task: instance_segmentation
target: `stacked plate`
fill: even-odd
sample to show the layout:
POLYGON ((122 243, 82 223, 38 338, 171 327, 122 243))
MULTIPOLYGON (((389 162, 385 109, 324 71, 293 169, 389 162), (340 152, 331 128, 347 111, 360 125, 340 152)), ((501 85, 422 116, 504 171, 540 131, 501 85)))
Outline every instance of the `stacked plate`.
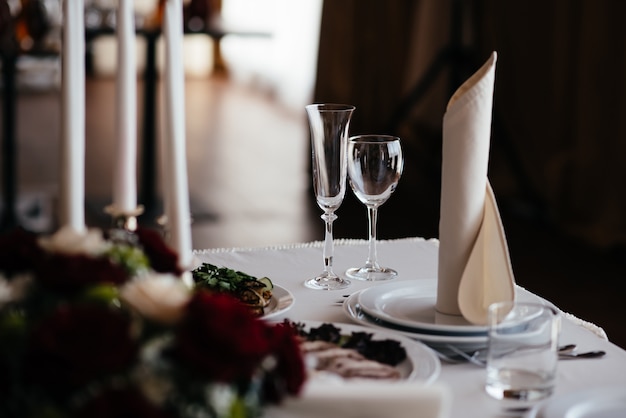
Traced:
POLYGON ((411 338, 419 340, 439 351, 452 353, 456 350, 471 352, 487 347, 487 327, 474 325, 466 321, 463 317, 443 314, 436 311, 435 306, 437 290, 437 280, 406 280, 404 281, 394 281, 376 285, 353 294, 344 302, 343 307, 345 314, 355 322, 371 327, 395 331, 411 338))

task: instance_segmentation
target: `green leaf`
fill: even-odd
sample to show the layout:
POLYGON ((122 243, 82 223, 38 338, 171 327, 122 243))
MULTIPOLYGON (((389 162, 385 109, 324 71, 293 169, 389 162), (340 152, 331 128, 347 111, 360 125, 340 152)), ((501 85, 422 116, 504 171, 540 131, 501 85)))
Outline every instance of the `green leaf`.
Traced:
POLYGON ((142 271, 148 270, 150 267, 149 259, 141 249, 134 246, 123 244, 119 244, 111 247, 108 252, 108 255, 112 261, 124 267, 128 271, 130 275, 136 275, 142 271))
POLYGON ((117 303, 119 299, 119 292, 118 288, 114 285, 108 284, 100 284, 88 287, 81 295, 81 300, 88 301, 99 302, 104 304, 108 304, 117 303))
POLYGON ((248 411, 246 405, 244 401, 241 397, 237 397, 232 403, 229 413, 229 418, 248 418, 248 411))

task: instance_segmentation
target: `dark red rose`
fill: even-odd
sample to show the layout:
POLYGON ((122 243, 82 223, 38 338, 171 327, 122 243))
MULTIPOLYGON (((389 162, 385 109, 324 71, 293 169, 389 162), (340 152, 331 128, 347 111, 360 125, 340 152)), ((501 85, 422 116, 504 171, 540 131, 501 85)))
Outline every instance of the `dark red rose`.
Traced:
POLYGON ((249 379, 262 360, 269 354, 271 348, 266 323, 252 315, 248 308, 231 296, 200 290, 192 298, 188 305, 186 314, 177 331, 174 352, 175 358, 206 378, 224 382, 231 382, 237 379, 249 379))
POLYGON ((37 279, 44 285, 49 288, 61 290, 77 290, 83 287, 101 283, 120 285, 127 281, 131 278, 123 267, 114 263, 107 258, 96 258, 85 255, 46 254, 37 265, 37 279))
POLYGON ((83 306, 62 306, 38 323, 33 330, 27 343, 26 354, 27 375, 33 381, 43 385, 51 391, 73 388, 103 376, 124 371, 136 359, 137 347, 131 336, 131 320, 120 311, 93 305, 83 306))
POLYGON ((42 257, 43 251, 38 244, 36 235, 21 228, 18 228, 6 234, 0 236, 0 270, 6 277, 10 277, 17 273, 25 272, 34 268, 34 263, 42 257))
POLYGON ((269 328, 269 332, 272 345, 271 349, 277 362, 276 366, 268 375, 263 383, 264 401, 275 403, 279 403, 287 394, 294 395, 298 395, 306 379, 306 373, 304 361, 297 337, 296 329, 287 323, 281 323, 269 328))
POLYGON ((171 273, 179 276, 183 271, 178 264, 179 259, 178 255, 174 250, 167 246, 159 233, 151 229, 138 227, 135 232, 142 247, 144 252, 150 261, 151 267, 156 271, 162 273, 171 273))
POLYGON ((128 388, 126 389, 111 389, 101 393, 80 408, 75 416, 77 418, 134 418, 138 417, 145 418, 168 418, 173 416, 162 411, 149 401, 142 393, 134 389, 128 388))

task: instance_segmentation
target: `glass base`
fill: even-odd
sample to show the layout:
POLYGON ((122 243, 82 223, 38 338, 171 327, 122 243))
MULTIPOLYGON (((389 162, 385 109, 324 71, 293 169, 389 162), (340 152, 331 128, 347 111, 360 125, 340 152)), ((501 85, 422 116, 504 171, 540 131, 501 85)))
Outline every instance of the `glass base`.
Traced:
POLYGON ((553 388, 518 389, 502 389, 490 387, 487 387, 486 390, 489 395, 496 399, 503 400, 505 399, 521 401, 536 401, 544 399, 553 394, 553 388))
POLYGON ((365 281, 379 281, 392 279, 398 276, 396 271, 392 269, 383 267, 377 267, 365 266, 358 268, 351 268, 346 271, 346 276, 353 279, 365 281))
POLYGON ((525 401, 535 401, 543 399, 549 396, 553 393, 554 384, 553 379, 549 379, 537 373, 519 369, 505 369, 507 370, 493 371, 497 374, 488 375, 487 382, 485 386, 486 392, 495 399, 507 399, 525 401))
POLYGON ((323 273, 322 274, 314 278, 306 280, 304 284, 306 287, 317 290, 337 290, 346 288, 350 285, 350 281, 333 274, 323 273))

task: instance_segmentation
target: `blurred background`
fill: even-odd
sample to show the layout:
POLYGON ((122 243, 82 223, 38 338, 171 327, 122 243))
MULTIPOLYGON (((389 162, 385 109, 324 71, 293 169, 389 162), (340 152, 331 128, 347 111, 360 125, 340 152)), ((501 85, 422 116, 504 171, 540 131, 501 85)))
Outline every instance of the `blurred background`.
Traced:
MULTIPOLYGON (((379 239, 415 236, 438 238, 442 119, 449 96, 494 52, 498 52, 489 174, 499 204, 518 284, 552 300, 563 309, 604 327, 612 340, 626 348, 625 313, 617 308, 626 294, 626 229, 624 192, 626 143, 626 29, 621 21, 626 14, 626 3, 612 0, 564 0, 509 2, 491 0, 183 0, 185 25, 186 117, 188 166, 194 248, 272 246, 323 239, 323 224, 314 201, 310 177, 308 128, 303 107, 310 102, 342 102, 356 105, 350 133, 386 133, 401 136, 405 153, 405 171, 394 196, 379 210, 379 239)), ((61 13, 59 0, 0 0, 0 48, 2 52, 2 228, 19 224, 38 231, 55 230, 59 173, 61 13)), ((89 225, 108 226, 110 221, 102 209, 111 202, 116 65, 115 12, 118 0, 86 0, 85 11, 87 48, 86 206, 89 225)), ((163 68, 158 0, 135 0, 138 91, 138 179, 141 203, 147 207, 139 222, 155 225, 161 213, 159 158, 155 143, 160 131, 162 106, 159 77, 163 68)), ((348 191, 335 223, 336 238, 367 238, 366 209, 348 191)))

